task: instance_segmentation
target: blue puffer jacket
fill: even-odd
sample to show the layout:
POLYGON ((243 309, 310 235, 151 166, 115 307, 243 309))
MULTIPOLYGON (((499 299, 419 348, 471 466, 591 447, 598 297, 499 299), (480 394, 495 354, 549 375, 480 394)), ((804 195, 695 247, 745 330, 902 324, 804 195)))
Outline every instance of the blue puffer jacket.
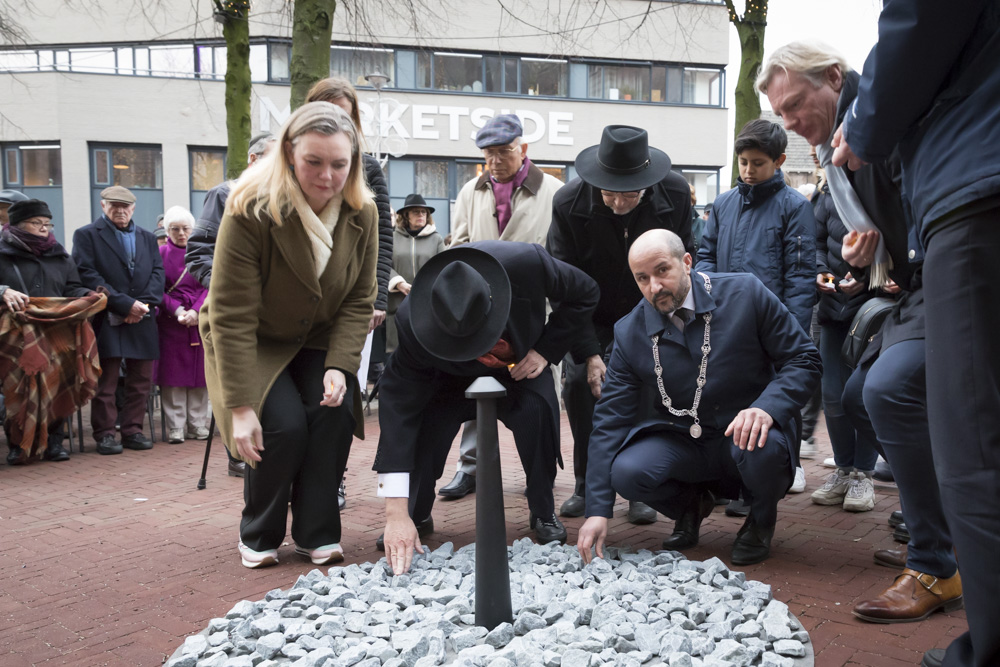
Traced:
POLYGON ((740 180, 736 187, 716 198, 698 252, 697 270, 713 272, 742 272, 754 274, 789 310, 805 331, 809 333, 816 296, 815 218, 810 202, 794 189, 785 185, 783 173, 779 169, 772 178, 760 184, 749 185, 740 180))
POLYGON ((997 154, 1000 136, 1000 4, 994 0, 963 0, 957 3, 934 0, 887 1, 879 19, 879 39, 866 61, 857 98, 845 119, 844 135, 852 149, 861 159, 871 162, 887 157, 898 144, 903 167, 903 188, 925 241, 935 222, 961 206, 1000 195, 1000 159, 997 154))

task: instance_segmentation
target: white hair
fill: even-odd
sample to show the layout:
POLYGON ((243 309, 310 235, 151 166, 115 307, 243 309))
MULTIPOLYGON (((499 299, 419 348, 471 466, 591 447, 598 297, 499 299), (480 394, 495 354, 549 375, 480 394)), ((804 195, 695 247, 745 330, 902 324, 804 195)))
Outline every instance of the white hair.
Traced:
POLYGON ((753 87, 760 93, 766 96, 768 86, 774 75, 781 71, 787 75, 790 71, 795 72, 804 77, 816 88, 822 87, 826 81, 825 72, 831 66, 837 66, 843 76, 852 71, 844 56, 828 45, 819 41, 795 41, 781 47, 771 54, 762 67, 753 87))
POLYGON ((189 210, 179 205, 170 208, 164 213, 163 222, 165 229, 170 223, 180 222, 187 223, 188 225, 193 227, 195 223, 195 218, 189 210))

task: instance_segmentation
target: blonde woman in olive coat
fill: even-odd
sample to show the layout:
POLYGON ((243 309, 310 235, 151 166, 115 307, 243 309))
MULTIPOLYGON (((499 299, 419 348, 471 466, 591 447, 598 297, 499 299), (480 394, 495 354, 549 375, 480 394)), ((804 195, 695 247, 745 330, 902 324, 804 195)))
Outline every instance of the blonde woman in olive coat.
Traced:
POLYGON ((342 560, 337 492, 354 435, 363 436, 359 389, 355 379, 375 300, 378 234, 377 209, 365 184, 357 133, 351 120, 341 109, 326 103, 309 103, 296 110, 284 124, 274 151, 256 167, 247 170, 233 188, 220 228, 209 295, 200 316, 208 388, 219 427, 231 453, 247 463, 239 547, 242 564, 251 568, 277 564, 277 550, 285 536, 287 509, 290 500, 295 551, 319 566, 342 560))

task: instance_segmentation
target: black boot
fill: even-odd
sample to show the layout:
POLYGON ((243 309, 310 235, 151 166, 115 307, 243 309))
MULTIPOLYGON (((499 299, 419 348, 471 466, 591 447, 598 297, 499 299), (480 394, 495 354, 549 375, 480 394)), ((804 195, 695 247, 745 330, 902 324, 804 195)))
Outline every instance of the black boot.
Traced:
POLYGON ((751 513, 739 531, 733 545, 731 561, 734 565, 748 565, 758 563, 767 559, 770 554, 770 546, 774 531, 774 526, 762 526, 757 523, 751 513))
POLYGON ((692 494, 688 505, 681 516, 676 521, 673 533, 661 543, 664 550, 679 550, 689 548, 698 545, 701 523, 711 512, 716 503, 713 494, 706 489, 698 488, 692 494))
POLYGON ((559 512, 560 516, 567 517, 581 517, 585 512, 585 481, 577 477, 574 493, 561 506, 559 512))

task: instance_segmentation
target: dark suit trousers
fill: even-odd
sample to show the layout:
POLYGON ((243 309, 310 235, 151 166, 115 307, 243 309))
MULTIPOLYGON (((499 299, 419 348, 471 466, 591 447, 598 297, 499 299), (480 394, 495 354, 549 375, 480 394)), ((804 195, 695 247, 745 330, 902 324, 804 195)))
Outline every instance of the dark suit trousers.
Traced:
POLYGON ((951 577, 956 567, 951 540, 941 501, 932 453, 932 442, 927 420, 924 340, 900 341, 883 351, 874 362, 857 368, 846 384, 842 402, 859 435, 877 442, 893 471, 906 524, 911 536, 907 551, 907 567, 936 577, 951 577))
POLYGON ((97 392, 91 404, 91 422, 95 440, 99 441, 105 436, 115 434, 116 419, 120 416, 121 435, 128 436, 141 432, 152 382, 154 360, 125 359, 124 404, 120 415, 115 402, 115 395, 122 363, 122 357, 102 357, 100 361, 102 373, 98 383, 97 392))
MULTIPOLYGON (((497 400, 498 420, 513 432, 515 443, 526 477, 528 506, 537 516, 550 517, 555 513, 552 486, 556 473, 556 460, 552 454, 558 450, 558 442, 552 442, 558 425, 552 423, 550 402, 532 391, 514 391, 508 385, 508 396, 497 400)), ((442 476, 450 449, 462 423, 476 418, 476 402, 454 392, 440 392, 425 412, 420 433, 422 451, 410 476, 409 512, 414 521, 422 521, 430 516, 435 497, 435 483, 442 476)), ((535 384, 542 391, 551 392, 550 400, 555 401, 555 390, 551 380, 535 384)), ((549 378, 547 367, 542 376, 549 378)), ((468 385, 475 378, 468 378, 468 385)))
POLYGON ((568 353, 562 362, 565 375, 562 395, 573 440, 573 467, 576 480, 585 483, 590 434, 593 430, 593 415, 596 402, 587 380, 587 363, 576 364, 568 353))
POLYGON ((693 498, 698 486, 738 485, 742 481, 744 498, 750 505, 752 515, 759 525, 770 527, 776 524, 778 502, 793 482, 789 453, 790 445, 781 430, 772 426, 764 447, 751 452, 740 449, 733 444, 732 438, 721 438, 696 440, 675 431, 654 431, 639 434, 616 456, 612 464, 611 479, 614 490, 627 500, 643 502, 676 521, 693 498))
POLYGON ((958 555, 963 584, 969 632, 956 639, 948 649, 944 665, 1000 665, 1000 576, 996 565, 1000 547, 1000 307, 1000 284, 996 275, 1000 258, 1000 205, 980 213, 959 216, 928 238, 924 268, 924 292, 928 316, 926 323, 928 408, 933 452, 944 508, 958 555))
POLYGON ((297 546, 313 549, 340 542, 341 534, 337 490, 345 469, 352 442, 355 423, 352 411, 355 377, 347 376, 347 391, 343 404, 335 408, 322 406, 325 351, 303 349, 279 375, 266 399, 260 414, 263 437, 262 461, 254 468, 247 465, 244 486, 244 506, 240 528, 241 541, 252 549, 259 551, 279 548, 285 536, 289 499, 292 513, 292 537, 297 546))

